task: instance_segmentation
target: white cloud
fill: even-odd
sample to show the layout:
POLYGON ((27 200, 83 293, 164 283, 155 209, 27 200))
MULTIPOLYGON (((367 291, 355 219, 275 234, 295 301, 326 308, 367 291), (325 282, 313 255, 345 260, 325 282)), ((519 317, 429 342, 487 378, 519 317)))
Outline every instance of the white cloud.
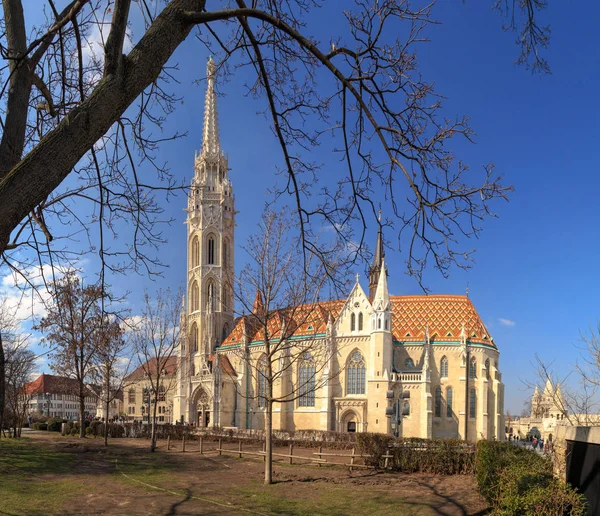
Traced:
POLYGON ((512 327, 516 325, 516 322, 512 321, 513 320, 502 318, 500 318, 498 319, 501 324, 508 327, 512 327))

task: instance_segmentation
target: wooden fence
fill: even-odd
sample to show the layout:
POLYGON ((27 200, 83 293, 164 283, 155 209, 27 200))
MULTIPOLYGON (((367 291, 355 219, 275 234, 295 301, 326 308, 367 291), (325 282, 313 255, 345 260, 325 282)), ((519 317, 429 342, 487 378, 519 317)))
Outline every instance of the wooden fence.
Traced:
MULTIPOLYGON (((364 464, 357 464, 356 459, 363 459, 370 456, 355 453, 355 448, 352 448, 351 453, 341 453, 323 452, 322 446, 320 446, 318 452, 312 452, 312 456, 294 455, 294 444, 289 444, 289 453, 280 453, 272 452, 272 457, 276 460, 286 461, 292 466, 296 460, 296 464, 309 464, 318 466, 325 465, 335 465, 348 467, 350 471, 354 468, 373 468, 364 464), (342 459, 347 458, 350 462, 343 462, 335 461, 336 457, 342 459)), ((192 449, 191 442, 187 442, 184 436, 180 449, 183 452, 190 452, 197 451, 202 455, 214 453, 232 455, 236 455, 240 458, 247 456, 262 457, 264 462, 266 459, 265 442, 261 451, 243 450, 243 440, 239 439, 237 449, 231 448, 224 448, 222 439, 219 439, 217 448, 209 449, 204 449, 204 439, 201 437, 192 449)), ((167 438, 167 451, 172 449, 170 435, 167 438)), ((385 458, 387 467, 388 460, 394 456, 388 454, 382 457, 385 458)))

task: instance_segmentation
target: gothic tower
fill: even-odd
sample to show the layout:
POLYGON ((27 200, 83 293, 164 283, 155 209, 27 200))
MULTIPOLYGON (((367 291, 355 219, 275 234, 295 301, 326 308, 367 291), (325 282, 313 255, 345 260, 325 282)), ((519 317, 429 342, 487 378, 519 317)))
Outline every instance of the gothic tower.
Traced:
POLYGON ((205 105, 202 150, 195 155, 194 170, 188 201, 186 225, 188 229, 187 248, 187 297, 185 309, 185 334, 180 351, 179 386, 179 414, 187 421, 194 421, 196 417, 196 394, 203 388, 202 396, 211 398, 211 385, 200 386, 200 382, 206 383, 211 374, 213 364, 211 355, 231 329, 233 320, 234 231, 235 208, 231 182, 228 176, 228 157, 220 148, 215 86, 216 65, 211 56, 207 64, 207 87, 205 105))
POLYGON ((379 219, 379 225, 376 245, 373 263, 369 270, 369 297, 372 302, 374 299, 376 290, 379 282, 379 278, 382 268, 382 264, 385 257, 382 237, 381 216, 380 212, 379 219))

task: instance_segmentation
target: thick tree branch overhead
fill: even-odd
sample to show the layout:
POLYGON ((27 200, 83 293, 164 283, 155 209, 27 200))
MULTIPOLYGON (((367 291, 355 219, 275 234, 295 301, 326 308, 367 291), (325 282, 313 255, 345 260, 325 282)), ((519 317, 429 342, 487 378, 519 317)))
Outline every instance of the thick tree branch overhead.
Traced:
MULTIPOLYGON (((363 241, 367 218, 377 216, 372 197, 386 198, 388 223, 407 236, 405 254, 409 271, 419 279, 429 259, 445 275, 453 265, 468 266, 469 251, 463 250, 463 238, 479 234, 482 219, 492 214, 490 200, 505 198, 509 190, 488 166, 477 181, 466 181, 466 167, 452 155, 451 138, 472 136, 466 116, 450 121, 441 116, 441 98, 420 74, 415 50, 432 24, 435 4, 405 0, 355 1, 345 6, 346 31, 323 44, 310 34, 310 19, 321 6, 310 0, 256 0, 248 7, 242 0, 209 4, 202 0, 169 0, 154 6, 129 0, 77 0, 59 5, 58 0, 44 0, 47 23, 28 32, 22 0, 3 0, 3 31, 0 37, 0 54, 5 65, 0 87, 0 256, 14 267, 12 251, 25 246, 36 250, 40 264, 50 262, 52 252, 60 252, 54 227, 77 225, 90 241, 90 249, 99 249, 103 266, 118 272, 132 265, 150 273, 159 263, 152 251, 164 241, 158 225, 163 210, 154 195, 183 187, 157 158, 158 147, 182 134, 153 138, 151 128, 161 128, 179 101, 165 86, 178 72, 167 64, 176 50, 196 27, 198 41, 214 53, 223 68, 252 67, 256 76, 249 93, 262 100, 282 150, 281 182, 273 190, 275 197, 292 196, 306 253, 320 253, 314 228, 329 223, 339 239, 363 241), (331 187, 316 187, 321 172, 309 150, 334 134, 345 166, 331 187), (133 222, 132 240, 119 250, 103 243, 119 219, 133 222), (133 46, 128 33, 133 12, 143 17, 145 27, 133 46), (136 153, 156 174, 157 181, 140 177, 136 153), (91 46, 90 34, 101 34, 101 48, 91 46), (89 218, 81 217, 80 204, 88 206, 89 218), (64 180, 72 175, 78 179, 76 186, 64 180)), ((530 37, 521 52, 538 59, 548 37, 535 23, 542 2, 513 3, 512 19, 524 19, 523 32, 530 37)))

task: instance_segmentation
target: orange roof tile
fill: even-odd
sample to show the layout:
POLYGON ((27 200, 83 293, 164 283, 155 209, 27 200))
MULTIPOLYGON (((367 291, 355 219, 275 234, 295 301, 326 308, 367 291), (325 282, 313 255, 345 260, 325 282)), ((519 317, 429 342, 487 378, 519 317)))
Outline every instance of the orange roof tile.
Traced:
MULTIPOLYGON (((392 331, 394 340, 400 342, 423 342, 426 325, 433 341, 459 342, 463 324, 470 342, 487 344, 494 346, 488 331, 469 298, 461 295, 424 295, 422 296, 391 296, 392 310, 392 331)), ((267 324, 271 338, 279 338, 283 322, 289 325, 286 334, 296 336, 307 336, 325 333, 329 314, 336 320, 345 304, 345 300, 334 300, 313 305, 302 305, 294 309, 290 308, 282 309, 272 313, 267 324)), ((235 346, 243 343, 243 337, 245 332, 249 343, 262 341, 260 322, 254 315, 248 315, 238 319, 233 329, 223 342, 222 346, 235 346)))

